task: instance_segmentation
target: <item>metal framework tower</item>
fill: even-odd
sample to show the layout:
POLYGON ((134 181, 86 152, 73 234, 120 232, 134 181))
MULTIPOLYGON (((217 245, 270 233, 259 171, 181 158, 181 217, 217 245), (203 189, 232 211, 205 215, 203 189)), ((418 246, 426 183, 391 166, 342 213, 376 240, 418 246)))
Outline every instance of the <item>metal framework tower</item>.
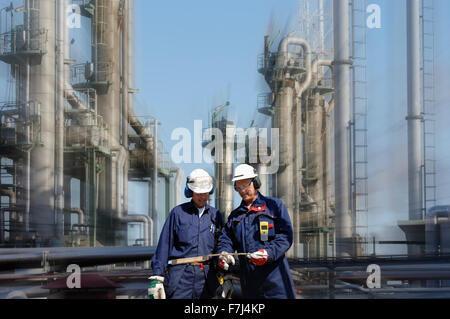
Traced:
POLYGON ((330 0, 299 0, 299 31, 301 36, 310 43, 313 53, 318 55, 320 57, 331 57, 333 54, 333 44, 332 37, 333 39, 332 18, 331 9, 332 5, 330 0))
POLYGON ((366 58, 366 23, 365 19, 366 9, 366 0, 353 0, 351 4, 351 51, 353 64, 351 69, 352 83, 352 108, 351 131, 351 194, 352 200, 351 204, 353 216, 353 224, 354 252, 358 255, 367 253, 365 245, 360 243, 367 242, 368 234, 368 141, 367 118, 367 91, 366 68, 365 62, 366 58))

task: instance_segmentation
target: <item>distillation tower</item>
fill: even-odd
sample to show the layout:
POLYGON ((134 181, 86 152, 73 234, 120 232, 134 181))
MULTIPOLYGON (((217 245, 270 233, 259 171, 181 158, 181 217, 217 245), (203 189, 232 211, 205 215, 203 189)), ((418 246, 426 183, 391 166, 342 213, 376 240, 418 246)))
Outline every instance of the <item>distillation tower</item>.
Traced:
POLYGON ((317 0, 314 9, 309 0, 301 2, 300 32, 302 37, 295 36, 293 32, 282 39, 276 51, 271 50, 275 41, 270 35, 265 37, 264 52, 258 59, 258 70, 264 77, 271 92, 258 97, 258 108, 261 113, 272 117, 272 127, 279 129, 280 147, 279 158, 280 166, 278 171, 273 177, 273 195, 283 200, 290 214, 294 229, 294 245, 288 253, 291 257, 320 258, 331 256, 353 256, 363 254, 361 245, 364 222, 360 221, 362 213, 367 211, 367 183, 367 176, 361 176, 361 172, 367 172, 366 166, 355 169, 356 165, 367 165, 367 136, 355 136, 368 133, 365 126, 366 104, 365 96, 351 96, 351 83, 361 83, 351 80, 351 67, 357 56, 350 51, 359 41, 354 40, 355 28, 359 27, 354 16, 361 13, 357 6, 351 8, 348 1, 332 1, 317 0), (363 124, 355 130, 357 117, 363 124))
MULTIPOLYGON (((144 123, 134 112, 133 96, 137 91, 134 86, 133 0, 54 1, 50 0, 24 0, 23 7, 14 8, 13 4, 2 13, 0 60, 10 66, 15 89, 14 98, 1 106, 1 134, 0 143, 2 204, 0 218, 0 244, 7 246, 101 246, 126 245, 128 223, 139 223, 143 225, 142 245, 153 245, 158 219, 158 177, 169 186, 171 176, 180 172, 170 167, 170 163, 157 136, 159 122, 153 118, 144 123), (72 58, 68 18, 74 14, 85 20, 91 31, 91 60, 80 64, 72 58), (128 180, 137 180, 149 183, 151 210, 137 215, 128 214, 128 180)), ((167 185, 166 199, 167 205, 171 190, 167 185)))

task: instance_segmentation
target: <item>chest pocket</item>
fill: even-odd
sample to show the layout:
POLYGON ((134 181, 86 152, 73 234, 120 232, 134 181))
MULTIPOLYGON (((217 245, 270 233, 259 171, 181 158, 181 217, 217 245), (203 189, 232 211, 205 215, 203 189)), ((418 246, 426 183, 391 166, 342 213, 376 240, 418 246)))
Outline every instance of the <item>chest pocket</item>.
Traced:
POLYGON ((176 237, 178 238, 178 242, 182 244, 189 244, 194 238, 194 237, 198 232, 193 224, 191 220, 185 219, 187 220, 180 220, 179 223, 176 228, 176 237))
POLYGON ((256 235, 257 239, 261 241, 262 242, 266 242, 271 240, 275 238, 275 227, 276 217, 270 214, 266 213, 262 213, 255 217, 256 235))
POLYGON ((242 219, 235 219, 231 221, 231 230, 236 240, 239 242, 242 240, 242 223, 243 223, 242 219))

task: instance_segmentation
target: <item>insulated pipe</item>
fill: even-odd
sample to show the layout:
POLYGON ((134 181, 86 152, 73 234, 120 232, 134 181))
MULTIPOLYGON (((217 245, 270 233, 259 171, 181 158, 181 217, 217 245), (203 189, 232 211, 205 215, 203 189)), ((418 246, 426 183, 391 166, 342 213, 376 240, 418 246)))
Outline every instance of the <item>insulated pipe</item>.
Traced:
POLYGON ((280 197, 286 205, 292 221, 294 230, 294 244, 293 251, 294 257, 298 257, 300 240, 299 232, 300 222, 299 199, 303 190, 302 183, 301 169, 303 156, 301 121, 301 98, 304 91, 308 88, 311 83, 312 78, 311 61, 311 50, 307 41, 300 38, 294 38, 289 35, 281 41, 279 48, 279 53, 277 63, 278 68, 286 67, 289 46, 299 46, 303 49, 304 57, 304 66, 306 70, 306 75, 304 79, 300 84, 297 79, 294 83, 294 88, 284 87, 280 90, 285 92, 285 95, 278 96, 282 98, 280 112, 278 119, 278 126, 280 129, 280 156, 285 159, 280 158, 280 162, 285 164, 286 169, 277 176, 277 189, 286 195, 280 197), (294 101, 296 104, 296 114, 294 127, 292 127, 291 119, 294 101), (295 150, 295 159, 293 157, 292 146, 295 150), (294 192, 289 191, 294 184, 294 192), (295 102, 294 92, 298 98, 295 102), (293 144, 291 140, 291 134, 294 138, 293 144))
POLYGON ((352 63, 350 59, 350 42, 349 35, 350 31, 349 24, 350 19, 349 14, 349 0, 333 0, 334 45, 334 51, 335 59, 333 63, 334 67, 335 91, 335 183, 336 229, 336 251, 337 257, 353 256, 352 229, 352 216, 350 206, 350 108, 351 103, 350 94, 350 86, 351 82, 350 73, 350 66, 352 63))
MULTIPOLYGON (((126 92, 125 93, 126 100, 124 105, 123 114, 124 136, 123 141, 123 145, 127 153, 126 167, 124 167, 124 181, 128 181, 129 148, 128 134, 129 130, 129 109, 134 110, 134 96, 129 90, 134 87, 134 17, 133 19, 134 11, 134 0, 127 0, 125 3, 125 10, 124 15, 127 19, 123 22, 126 27, 123 31, 124 35, 125 35, 123 40, 125 45, 124 52, 125 59, 123 67, 123 71, 126 76, 124 80, 126 92)), ((126 182, 123 189, 124 195, 124 206, 127 212, 128 210, 128 182, 126 182)))
POLYGON ((56 108, 56 123, 55 146, 56 150, 55 177, 55 222, 56 226, 55 233, 57 239, 62 239, 64 234, 63 221, 64 217, 63 213, 64 193, 64 126, 64 97, 65 75, 65 65, 64 63, 66 47, 65 42, 66 30, 67 26, 65 17, 68 4, 68 0, 55 0, 55 4, 57 17, 56 19, 57 37, 56 41, 57 45, 57 49, 56 68, 57 66, 56 83, 57 86, 55 91, 57 103, 56 108))
POLYGON ((72 214, 72 213, 77 215, 78 216, 78 220, 77 224, 81 225, 85 225, 86 219, 85 215, 86 216, 85 212, 81 209, 75 208, 71 208, 67 210, 69 211, 68 212, 72 214))
MULTIPOLYGON (((24 218, 25 226, 25 232, 28 234, 30 230, 30 202, 31 184, 30 180, 31 176, 31 150, 33 147, 26 151, 25 158, 24 178, 25 182, 24 189, 25 189, 24 193, 25 197, 24 199, 25 205, 25 214, 24 218)), ((26 72, 26 84, 25 86, 26 94, 25 94, 28 107, 30 107, 29 100, 30 71, 30 66, 29 59, 27 59, 26 72)), ((31 130, 29 124, 26 129, 27 139, 27 144, 34 144, 31 140, 31 130)))
MULTIPOLYGON (((25 214, 24 218, 25 226, 25 233, 28 234, 30 230, 30 196, 31 190, 30 185, 31 157, 31 149, 26 151, 25 158, 25 164, 23 176, 24 182, 24 192, 25 214)), ((26 57, 25 76, 25 83, 24 87, 25 93, 25 105, 30 109, 30 58, 26 57)), ((30 10, 30 0, 25 0, 25 14, 27 33, 27 40, 29 44, 30 42, 30 10)), ((31 132, 30 127, 31 126, 27 125, 26 130, 26 134, 27 144, 32 144, 31 137, 31 132)), ((28 110, 28 114, 30 114, 30 110, 28 110)))
MULTIPOLYGON (((324 108, 320 104, 323 99, 317 90, 313 95, 313 104, 311 108, 311 98, 308 102, 307 112, 308 132, 306 137, 305 154, 306 175, 309 179, 308 185, 308 194, 311 198, 310 201, 316 203, 312 211, 307 213, 313 214, 317 221, 317 226, 326 225, 327 221, 326 215, 328 207, 327 194, 327 175, 328 165, 327 156, 328 150, 325 148, 327 144, 328 135, 322 132, 327 129, 326 118, 324 122, 324 108), (318 214, 314 214, 314 209, 317 209, 318 214)), ((313 238, 308 251, 309 253, 308 258, 319 258, 327 255, 327 250, 328 242, 326 239, 327 235, 319 232, 318 236, 313 238)), ((312 70, 313 78, 311 81, 311 87, 317 87, 320 80, 323 76, 323 72, 319 72, 319 66, 327 66, 331 69, 332 59, 315 59, 312 64, 312 70)))
MULTIPOLYGON (((292 136, 294 131, 292 113, 293 111, 294 95, 293 81, 287 81, 276 92, 276 99, 274 123, 274 127, 279 129, 280 147, 279 146, 280 156, 280 167, 276 175, 276 182, 277 188, 276 196, 280 198, 286 207, 293 225, 294 231, 294 253, 297 252, 296 242, 298 231, 298 226, 294 219, 295 215, 294 210, 294 192, 293 188, 294 176, 294 167, 293 169, 294 156, 292 147, 293 143, 292 136)), ((290 249, 287 254, 292 256, 292 249, 290 249)))
POLYGON ((153 233, 152 229, 153 227, 153 221, 149 216, 145 215, 127 215, 125 211, 121 202, 122 197, 121 194, 121 185, 126 182, 123 178, 121 172, 126 162, 126 155, 124 150, 121 147, 117 152, 118 159, 117 160, 116 172, 118 180, 118 184, 116 188, 117 195, 116 193, 117 206, 118 218, 122 221, 127 223, 132 222, 138 222, 144 224, 144 245, 148 246, 152 245, 152 241, 153 233))
MULTIPOLYGON (((334 106, 334 98, 330 102, 324 101, 323 109, 324 127, 322 134, 324 143, 323 141, 322 145, 323 153, 324 181, 323 185, 325 198, 325 211, 326 221, 329 221, 329 216, 331 204, 330 188, 331 174, 331 143, 331 119, 330 112, 334 106)), ((326 239, 326 244, 327 248, 325 252, 325 256, 328 257, 329 254, 328 249, 331 237, 330 236, 330 232, 328 232, 325 237, 326 239)))
POLYGON ((89 109, 88 106, 85 105, 74 92, 73 88, 69 85, 66 84, 66 89, 64 93, 64 96, 68 103, 71 105, 73 109, 83 110, 87 110, 89 109))
MULTIPOLYGON (((124 216, 128 216, 128 178, 129 156, 128 133, 128 124, 129 92, 129 79, 131 75, 129 68, 129 56, 130 46, 129 35, 130 31, 129 24, 131 18, 129 10, 129 0, 125 0, 123 3, 122 18, 122 57, 122 75, 121 77, 122 89, 122 147, 124 150, 122 163, 120 164, 122 171, 122 185, 118 184, 118 188, 122 187, 122 205, 117 207, 118 211, 122 211, 124 216)), ((148 232, 146 235, 146 228, 148 230, 148 225, 146 227, 144 222, 144 234, 145 245, 148 245, 148 232)))
POLYGON ((129 11, 129 0, 125 0, 123 3, 122 30, 122 95, 122 144, 125 149, 128 149, 128 108, 129 98, 128 100, 129 80, 130 75, 129 68, 129 47, 130 43, 129 38, 129 22, 130 18, 129 11))
POLYGON ((175 178, 173 186, 174 198, 174 205, 176 206, 181 204, 182 203, 181 196, 182 185, 184 174, 183 170, 180 168, 171 168, 171 172, 175 174, 175 178))
MULTIPOLYGON (((420 49, 420 0, 408 0, 407 3, 407 87, 408 113, 406 118, 408 125, 408 188, 409 210, 409 220, 423 220, 422 207, 423 203, 422 192, 422 126, 421 103, 420 58, 421 54, 420 49)), ((420 248, 415 245, 408 245, 408 254, 420 254, 420 248)), ((409 240, 414 240, 417 234, 409 234, 413 237, 409 240)))
POLYGON ((305 64, 304 66, 306 70, 306 77, 300 85, 297 81, 296 86, 297 95, 300 97, 304 90, 309 87, 312 78, 311 67, 311 50, 310 46, 306 40, 300 38, 296 38, 288 36, 288 37, 284 38, 280 44, 279 49, 279 53, 278 68, 283 66, 279 64, 284 64, 288 61, 282 57, 288 57, 288 48, 290 45, 302 47, 304 54, 304 60, 305 64))
POLYGON ((139 120, 132 109, 130 107, 128 110, 129 117, 128 119, 131 126, 136 132, 141 139, 144 144, 145 149, 148 150, 153 150, 154 142, 150 132, 148 130, 139 120))
POLYGON ((144 261, 148 261, 154 254, 156 247, 102 247, 98 248, 65 248, 61 250, 47 249, 43 250, 39 249, 35 251, 28 251, 21 254, 5 254, 0 255, 0 270, 7 270, 29 268, 34 267, 41 268, 44 260, 43 253, 47 252, 45 259, 48 264, 52 266, 66 266, 70 264, 76 264, 81 267, 111 264, 123 262, 144 261))
MULTIPOLYGON (((127 0, 125 14, 127 21, 124 21, 126 28, 123 33, 127 35, 123 38, 125 45, 123 54, 126 58, 123 67, 128 77, 125 79, 127 94, 126 93, 127 99, 122 101, 126 107, 123 114, 124 119, 126 119, 135 132, 140 136, 146 150, 151 151, 153 148, 153 140, 150 132, 140 121, 134 112, 133 101, 133 94, 129 93, 129 89, 134 87, 134 24, 133 20, 134 0, 127 0)), ((124 120, 123 125, 127 127, 127 126, 124 120)), ((127 136, 125 142, 128 138, 127 136)))
POLYGON ((56 103, 55 99, 56 77, 55 71, 56 61, 55 49, 56 45, 55 23, 56 9, 54 0, 39 0, 39 14, 30 14, 30 24, 32 29, 36 30, 40 28, 45 29, 48 33, 46 46, 48 52, 42 56, 41 63, 32 67, 30 74, 30 100, 39 101, 41 106, 41 138, 43 145, 35 148, 31 151, 30 204, 30 229, 36 231, 43 245, 49 245, 55 237, 55 216, 54 212, 55 202, 55 135, 56 130, 55 119, 55 115, 56 103))
POLYGON ((317 86, 317 84, 323 76, 323 75, 318 69, 319 66, 325 66, 329 67, 333 72, 333 66, 332 68, 333 62, 333 60, 329 59, 315 59, 312 63, 312 72, 315 76, 314 80, 314 84, 317 86))
POLYGON ((158 212, 157 208, 158 194, 158 175, 159 163, 158 159, 159 155, 158 148, 158 128, 159 122, 155 119, 154 123, 153 148, 153 163, 152 186, 152 220, 153 222, 152 243, 158 241, 157 237, 158 231, 158 212))
POLYGON ((217 208, 222 214, 224 218, 227 218, 233 209, 233 199, 234 189, 231 181, 233 173, 233 165, 234 141, 236 129, 235 125, 224 120, 217 123, 217 127, 222 133, 224 139, 222 145, 216 145, 222 149, 216 151, 222 153, 222 157, 219 162, 215 162, 215 171, 217 179, 216 184, 216 200, 217 208))

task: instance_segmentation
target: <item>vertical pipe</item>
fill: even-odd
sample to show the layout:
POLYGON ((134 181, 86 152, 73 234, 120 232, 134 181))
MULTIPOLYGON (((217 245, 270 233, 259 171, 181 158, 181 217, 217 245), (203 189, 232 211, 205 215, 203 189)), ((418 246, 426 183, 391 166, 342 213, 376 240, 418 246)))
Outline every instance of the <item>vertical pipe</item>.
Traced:
POLYGON ((122 28, 122 39, 121 43, 122 55, 122 82, 122 144, 125 148, 128 143, 128 136, 127 132, 128 124, 128 79, 129 75, 128 66, 129 46, 128 39, 128 30, 129 28, 128 23, 129 19, 128 14, 128 1, 126 0, 123 5, 122 28))
MULTIPOLYGON (((70 234, 71 226, 71 195, 71 177, 69 176, 64 176, 64 212, 63 210, 64 218, 64 235, 67 235, 66 236, 70 234)), ((77 223, 80 224, 82 223, 77 223)))
POLYGON ((222 170, 221 172, 221 176, 223 183, 221 183, 222 192, 221 197, 221 203, 220 207, 223 217, 228 217, 233 209, 233 201, 234 189, 231 181, 233 174, 233 166, 234 144, 234 140, 235 134, 230 133, 236 131, 236 125, 228 123, 225 126, 225 132, 223 159, 223 163, 221 166, 222 170))
POLYGON ((55 1, 51 0, 41 0, 35 3, 39 5, 39 11, 35 10, 33 12, 30 23, 33 30, 41 28, 46 30, 48 35, 46 45, 47 53, 42 56, 41 64, 33 66, 30 73, 30 100, 39 101, 41 106, 41 137, 43 145, 33 149, 31 154, 30 201, 30 220, 32 217, 32 225, 30 225, 37 233, 43 245, 49 245, 55 234, 54 221, 55 189, 55 121, 55 110, 56 106, 55 99, 55 67, 56 63, 55 48, 56 44, 55 25, 55 1))
MULTIPOLYGON (((284 85, 278 90, 276 100, 275 123, 275 127, 279 128, 280 140, 280 167, 277 173, 277 195, 285 205, 289 214, 290 218, 293 223, 294 231, 294 253, 296 250, 296 237, 298 225, 294 221, 294 211, 292 179, 294 175, 293 162, 292 136, 293 128, 293 121, 292 117, 294 98, 294 92, 293 81, 285 81, 284 85)), ((291 257, 292 254, 292 247, 288 252, 291 257)))
POLYGON ((335 59, 334 63, 335 67, 334 79, 336 88, 335 93, 335 191, 336 213, 336 249, 337 257, 352 256, 352 219, 350 207, 350 171, 349 167, 350 161, 349 129, 350 117, 350 67, 351 63, 350 59, 349 20, 349 0, 333 0, 334 45, 335 55, 335 59))
POLYGON ((65 42, 65 30, 66 22, 64 18, 67 5, 67 0, 55 0, 55 4, 57 17, 56 22, 57 34, 57 38, 56 42, 57 46, 56 77, 56 120, 55 143, 56 154, 55 155, 56 160, 55 167, 55 214, 55 225, 56 227, 55 234, 58 241, 62 239, 64 231, 63 221, 64 185, 64 84, 65 78, 64 74, 65 42))
MULTIPOLYGON (((121 98, 120 89, 121 85, 120 77, 121 73, 120 66, 121 57, 120 46, 120 33, 118 17, 120 0, 95 0, 95 16, 92 22, 93 40, 93 61, 95 65, 95 83, 97 90, 98 114, 103 118, 105 123, 108 127, 108 138, 109 146, 113 149, 120 147, 121 129, 121 119, 120 104, 121 98)), ((100 175, 100 179, 108 181, 107 183, 99 183, 99 211, 109 215, 115 215, 117 212, 116 187, 120 187, 117 181, 119 178, 116 174, 116 169, 117 161, 114 157, 110 157, 107 167, 100 175)))
POLYGON ((158 196, 158 159, 159 155, 158 148, 158 127, 159 123, 155 118, 154 123, 154 132, 153 136, 154 140, 153 151, 153 164, 152 187, 152 209, 153 231, 153 241, 155 244, 158 240, 158 223, 159 225, 158 216, 157 206, 158 196))
POLYGON ((170 173, 175 173, 175 178, 173 183, 174 201, 174 206, 180 205, 182 203, 181 200, 181 192, 182 182, 184 174, 182 169, 180 168, 172 168, 170 173))
POLYGON ((87 184, 88 188, 89 214, 88 223, 89 227, 90 247, 96 247, 97 239, 97 191, 98 193, 97 186, 98 182, 96 168, 96 153, 95 149, 90 149, 92 150, 88 150, 88 182, 87 184))
POLYGON ((126 57, 126 72, 127 76, 126 83, 127 103, 126 112, 123 116, 127 120, 123 122, 126 129, 124 130, 125 136, 123 142, 126 152, 127 159, 126 160, 126 165, 124 169, 124 177, 125 181, 127 181, 124 185, 124 206, 126 211, 128 211, 128 178, 129 156, 128 128, 129 122, 129 110, 134 108, 134 98, 133 94, 129 93, 129 89, 134 87, 134 69, 133 65, 134 57, 134 24, 133 20, 134 10, 134 0, 128 0, 126 8, 127 26, 127 31, 126 44, 127 48, 126 57))
MULTIPOLYGON (((420 79, 420 0, 407 0, 407 70, 408 114, 406 119, 408 124, 408 187, 409 209, 409 220, 422 220, 422 161, 422 147, 421 124, 422 120, 420 94, 421 90, 420 79)), ((419 247, 408 246, 408 254, 416 254, 420 252, 419 247)))
POLYGON ((123 6, 123 18, 122 41, 122 146, 125 150, 124 154, 125 158, 124 158, 122 171, 123 179, 122 189, 123 207, 124 215, 128 215, 128 169, 129 157, 128 134, 128 124, 129 94, 129 80, 131 76, 129 68, 130 54, 131 49, 130 44, 130 38, 129 36, 131 32, 130 25, 132 18, 130 10, 130 0, 125 0, 123 6))
POLYGON ((274 125, 280 129, 280 168, 276 176, 277 190, 277 195, 285 204, 293 223, 294 233, 294 239, 293 246, 287 255, 297 257, 299 253, 299 207, 297 199, 302 187, 300 166, 302 161, 301 126, 301 98, 304 91, 310 85, 312 77, 311 66, 311 52, 309 44, 304 39, 298 38, 293 38, 288 35, 280 42, 277 63, 277 68, 285 68, 289 53, 288 51, 289 45, 301 46, 304 54, 304 66, 306 70, 306 75, 301 83, 296 78, 291 76, 287 70, 277 79, 279 88, 276 93, 276 103, 274 125), (291 115, 295 113, 295 118, 291 115))
POLYGON ((300 229, 301 225, 300 206, 302 193, 304 192, 302 183, 303 179, 302 167, 303 165, 303 143, 302 134, 303 136, 302 127, 302 93, 295 98, 295 105, 293 109, 294 121, 295 125, 292 133, 294 157, 293 160, 294 171, 293 182, 294 194, 293 206, 294 220, 292 221, 294 226, 294 241, 293 245, 294 249, 294 258, 300 257, 300 229))
MULTIPOLYGON (((25 155, 24 176, 24 190, 25 214, 24 219, 25 225, 24 229, 26 234, 29 234, 30 212, 30 174, 31 154, 31 150, 27 150, 25 155)), ((24 85, 25 93, 25 107, 28 108, 28 114, 31 114, 30 106, 30 60, 27 56, 26 60, 25 71, 25 87, 24 85)), ((27 40, 28 46, 30 43, 30 5, 29 0, 25 0, 25 20, 27 32, 27 40)), ((26 127, 27 132, 26 133, 27 144, 33 143, 30 138, 31 133, 29 124, 26 127)))

